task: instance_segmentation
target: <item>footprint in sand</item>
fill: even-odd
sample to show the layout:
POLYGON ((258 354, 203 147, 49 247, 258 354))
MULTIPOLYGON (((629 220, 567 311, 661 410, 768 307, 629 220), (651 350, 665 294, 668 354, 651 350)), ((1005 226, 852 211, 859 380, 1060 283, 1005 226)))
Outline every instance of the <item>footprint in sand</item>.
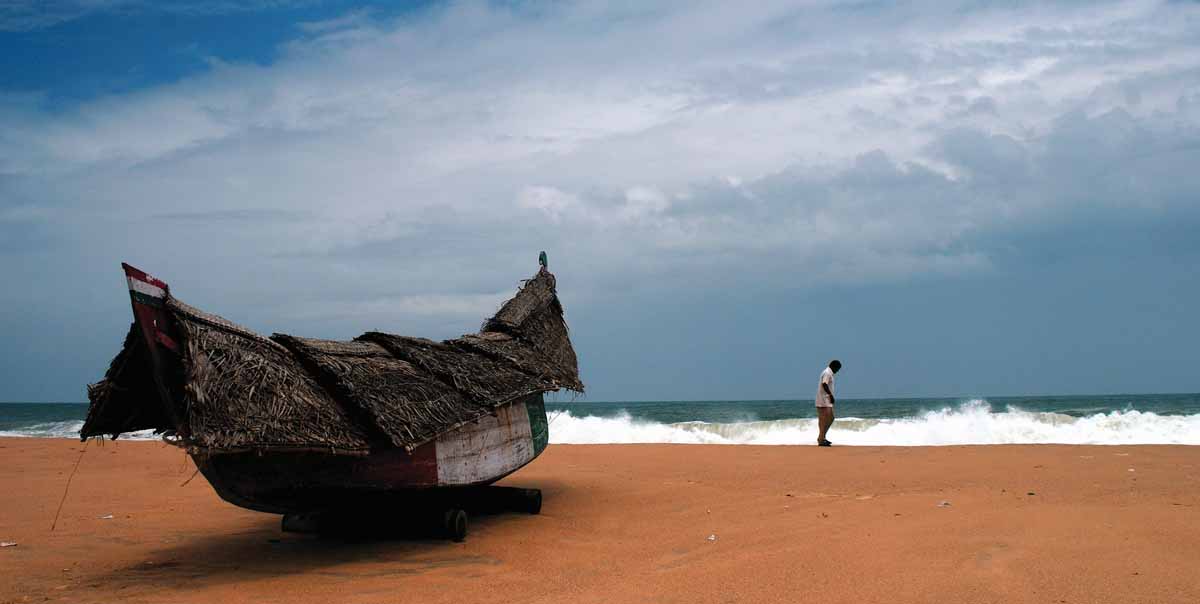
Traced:
POLYGON ((670 553, 660 556, 656 561, 656 570, 660 572, 670 571, 687 565, 694 557, 694 548, 673 548, 670 553))
POLYGON ((984 547, 974 555, 974 564, 977 569, 994 573, 1006 572, 1008 563, 1017 555, 1011 551, 1007 543, 993 543, 984 547))

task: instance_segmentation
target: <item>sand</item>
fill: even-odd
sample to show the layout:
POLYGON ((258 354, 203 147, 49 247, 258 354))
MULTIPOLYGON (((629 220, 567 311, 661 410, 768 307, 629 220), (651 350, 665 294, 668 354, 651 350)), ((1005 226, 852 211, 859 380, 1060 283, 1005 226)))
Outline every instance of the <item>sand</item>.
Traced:
POLYGON ((1200 602, 1200 447, 1130 446, 835 447, 831 448, 669 445, 554 446, 505 483, 544 489, 542 515, 511 514, 474 518, 466 543, 417 538, 373 540, 333 539, 279 532, 279 517, 242 510, 219 500, 201 475, 182 487, 195 468, 182 452, 158 442, 92 443, 85 452, 54 532, 50 525, 81 445, 72 440, 0 439, 0 540, 19 544, 0 549, 0 602, 511 602, 1144 602, 1200 602))

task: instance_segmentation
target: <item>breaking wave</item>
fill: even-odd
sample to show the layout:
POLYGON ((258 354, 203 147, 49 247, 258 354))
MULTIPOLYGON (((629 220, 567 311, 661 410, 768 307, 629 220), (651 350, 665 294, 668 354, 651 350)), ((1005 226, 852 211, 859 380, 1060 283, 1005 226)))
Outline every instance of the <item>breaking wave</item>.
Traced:
MULTIPOLYGON (((1200 415, 1162 415, 1134 410, 1122 410, 1077 417, 1055 412, 1032 412, 1010 407, 994 412, 986 401, 974 400, 957 407, 926 412, 912 417, 868 419, 850 417, 838 418, 828 437, 839 445, 896 445, 903 446, 936 445, 1059 443, 1064 444, 1177 444, 1200 445, 1200 415)), ((635 418, 624 412, 612 417, 578 416, 565 411, 550 414, 550 442, 566 444, 657 443, 783 445, 815 443, 817 421, 813 418, 729 423, 686 422, 662 423, 635 418)))
MULTIPOLYGON (((85 422, 76 420, 74 421, 61 421, 37 423, 6 430, 0 430, 0 437, 70 438, 79 439, 79 432, 85 422)), ((120 439, 139 440, 156 440, 160 437, 152 430, 141 431, 122 434, 120 439)))
MULTIPOLYGON (((1172 415, 1127 409, 1077 416, 1053 412, 1026 411, 1013 406, 994 411, 986 400, 972 400, 957 406, 896 418, 838 418, 828 437, 840 445, 892 445, 907 446, 936 445, 1057 443, 1062 444, 1175 444, 1200 445, 1200 414, 1172 415)), ((815 441, 816 419, 805 418, 719 423, 696 421, 664 423, 633 416, 624 411, 612 416, 576 415, 568 411, 550 411, 550 442, 564 444, 655 443, 777 445, 811 444, 815 441)), ((0 437, 78 438, 82 420, 39 422, 0 430, 0 437)), ((121 439, 155 440, 160 437, 149 430, 121 435, 121 439)))

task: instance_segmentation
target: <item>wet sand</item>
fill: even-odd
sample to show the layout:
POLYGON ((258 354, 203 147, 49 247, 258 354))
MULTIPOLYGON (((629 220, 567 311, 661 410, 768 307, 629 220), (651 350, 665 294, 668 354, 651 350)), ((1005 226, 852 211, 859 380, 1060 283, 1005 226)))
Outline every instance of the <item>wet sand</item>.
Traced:
POLYGON ((544 489, 542 515, 510 514, 473 518, 466 543, 419 538, 372 540, 335 539, 280 533, 279 517, 242 510, 220 500, 200 475, 184 486, 195 468, 180 450, 155 442, 93 443, 86 449, 54 532, 50 524, 82 445, 62 439, 0 439, 0 540, 19 544, 0 549, 0 602, 423 602, 1073 602, 1200 602, 1200 446, 1003 446, 899 448, 654 445, 555 446, 504 483, 544 489))

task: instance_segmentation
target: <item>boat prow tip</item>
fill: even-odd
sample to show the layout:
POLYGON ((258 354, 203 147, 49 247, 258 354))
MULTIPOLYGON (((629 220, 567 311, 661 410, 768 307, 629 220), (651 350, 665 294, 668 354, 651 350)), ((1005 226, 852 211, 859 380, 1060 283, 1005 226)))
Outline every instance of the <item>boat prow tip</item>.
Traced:
POLYGON ((169 291, 169 287, 166 283, 135 267, 122 261, 121 265, 129 284, 130 292, 137 291, 158 298, 165 298, 169 291))

